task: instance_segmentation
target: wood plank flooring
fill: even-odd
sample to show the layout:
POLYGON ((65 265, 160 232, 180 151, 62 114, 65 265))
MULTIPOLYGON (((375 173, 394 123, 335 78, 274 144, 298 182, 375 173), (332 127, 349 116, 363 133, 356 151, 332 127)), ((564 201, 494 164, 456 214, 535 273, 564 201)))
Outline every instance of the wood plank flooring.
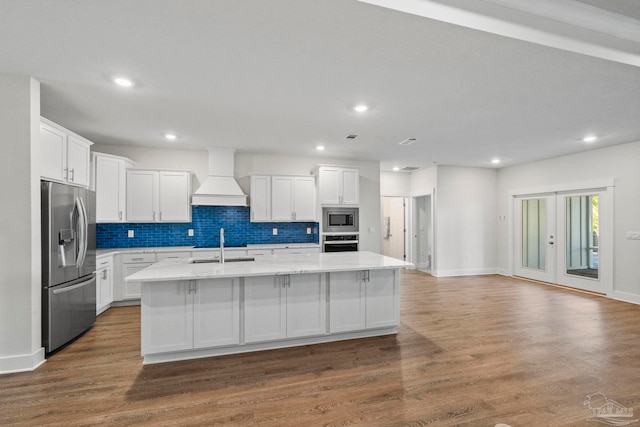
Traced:
POLYGON ((0 425, 68 426, 83 425, 155 425, 178 426, 193 425, 339 426, 350 425, 377 426, 493 426, 498 423, 522 426, 600 425, 586 420, 592 415, 583 403, 587 395, 598 392, 635 411, 636 418, 640 418, 640 306, 510 278, 493 276, 436 279, 417 271, 403 271, 401 280, 401 324, 398 335, 173 363, 143 366, 140 354, 139 307, 112 308, 100 316, 94 328, 70 346, 57 353, 34 372, 0 375, 0 425))

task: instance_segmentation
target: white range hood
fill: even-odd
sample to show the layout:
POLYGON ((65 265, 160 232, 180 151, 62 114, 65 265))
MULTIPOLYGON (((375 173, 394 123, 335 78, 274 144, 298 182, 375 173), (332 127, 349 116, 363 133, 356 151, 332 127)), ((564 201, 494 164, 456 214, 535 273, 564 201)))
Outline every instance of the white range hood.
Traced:
POLYGON ((247 206, 247 197, 243 192, 234 178, 234 160, 235 150, 227 148, 209 148, 209 175, 192 196, 192 205, 223 206, 247 206))

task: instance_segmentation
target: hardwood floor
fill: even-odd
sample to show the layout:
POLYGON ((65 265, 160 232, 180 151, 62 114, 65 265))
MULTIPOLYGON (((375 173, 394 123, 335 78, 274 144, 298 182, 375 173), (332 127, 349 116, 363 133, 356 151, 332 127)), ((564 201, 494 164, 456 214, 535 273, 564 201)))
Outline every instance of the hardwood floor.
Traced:
POLYGON ((139 337, 139 307, 112 308, 99 317, 93 329, 33 372, 0 376, 0 425, 249 425, 294 426, 339 425, 393 426, 398 425, 491 426, 502 422, 513 426, 600 425, 586 421, 592 414, 583 404, 588 394, 599 392, 636 412, 634 418, 640 418, 640 306, 501 276, 490 276, 436 279, 417 271, 402 272, 401 297, 401 324, 398 335, 172 363, 142 366, 139 337))

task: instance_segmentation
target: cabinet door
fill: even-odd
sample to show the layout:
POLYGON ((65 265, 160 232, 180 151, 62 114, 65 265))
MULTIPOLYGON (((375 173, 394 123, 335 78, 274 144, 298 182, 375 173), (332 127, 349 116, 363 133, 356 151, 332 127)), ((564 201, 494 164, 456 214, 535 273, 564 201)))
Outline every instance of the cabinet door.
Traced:
POLYGON ((341 194, 340 187, 340 177, 338 168, 328 167, 321 167, 319 170, 319 182, 320 204, 340 204, 340 198, 341 194))
POLYGON ((111 266, 97 270, 96 275, 96 311, 98 315, 105 310, 113 301, 113 267, 111 266))
POLYGON ((186 172, 177 172, 161 171, 159 174, 159 214, 157 220, 165 222, 171 222, 190 221, 191 217, 190 192, 190 174, 186 172))
POLYGON ((250 185, 251 199, 250 203, 251 221, 271 221, 271 176, 252 176, 250 185))
POLYGON ((357 271, 353 272, 340 272, 330 273, 329 279, 330 285, 329 293, 330 297, 329 308, 330 313, 329 326, 331 333, 352 331, 365 329, 365 290, 364 285, 361 279, 361 272, 357 271))
POLYGON ((67 158, 68 182, 82 186, 88 187, 90 183, 90 143, 70 134, 67 139, 67 158))
POLYGON ((66 181, 65 173, 67 155, 66 150, 66 134, 60 130, 45 123, 40 123, 40 175, 44 178, 60 181, 66 181))
POLYGON ((293 198, 294 220, 299 221, 303 221, 316 222, 316 194, 315 181, 314 177, 295 177, 294 181, 293 198))
MULTIPOLYGON (((123 280, 124 284, 124 299, 139 299, 141 296, 141 282, 127 282, 123 280)), ((151 265, 153 263, 134 263, 130 264, 123 264, 123 278, 133 274, 151 265)))
POLYGON ((326 288, 326 274, 311 274, 289 275, 287 287, 287 337, 291 338, 298 337, 318 335, 322 335, 326 333, 326 301, 327 297, 326 288))
POLYGON ((342 195, 341 204, 352 205, 359 205, 359 171, 356 169, 344 169, 341 171, 342 191, 342 195))
POLYGON ((156 216, 158 176, 157 172, 152 171, 130 170, 127 173, 127 220, 131 222, 139 221, 144 222, 156 221, 156 216))
POLYGON ((293 212, 293 178, 289 177, 280 177, 274 176, 272 179, 272 184, 271 193, 272 197, 271 210, 271 219, 274 221, 291 221, 293 212))
POLYGON ((244 320, 245 342, 249 343, 281 339, 286 337, 286 290, 281 282, 282 276, 262 276, 260 277, 246 277, 244 287, 244 320))
POLYGON ((169 352, 189 349, 193 348, 193 285, 187 281, 169 281, 167 282, 144 283, 144 295, 141 302, 142 329, 142 354, 169 352))
POLYGON ((239 344, 240 329, 239 294, 239 278, 227 278, 225 279, 210 279, 197 281, 197 287, 194 296, 194 348, 201 348, 239 344))
POLYGON ((121 161, 112 158, 100 156, 95 156, 95 180, 96 202, 96 222, 121 222, 124 218, 124 214, 121 202, 120 188, 122 187, 122 177, 121 170, 123 167, 121 161))
MULTIPOLYGON (((368 329, 373 328, 399 325, 399 271, 395 269, 393 270, 374 270, 368 272, 369 280, 365 280, 366 298, 366 325, 368 329)), ((362 272, 366 277, 367 272, 362 272)))

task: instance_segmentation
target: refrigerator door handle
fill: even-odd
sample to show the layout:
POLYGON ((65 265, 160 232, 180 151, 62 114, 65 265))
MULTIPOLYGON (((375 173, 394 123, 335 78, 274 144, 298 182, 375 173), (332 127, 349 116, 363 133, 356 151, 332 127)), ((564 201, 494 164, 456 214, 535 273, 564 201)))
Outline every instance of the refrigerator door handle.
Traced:
POLYGON ((78 210, 79 214, 78 228, 79 242, 79 248, 77 260, 77 266, 80 267, 83 265, 86 257, 88 240, 87 239, 87 235, 88 221, 85 207, 83 202, 81 198, 77 196, 76 201, 76 206, 78 210))
POLYGON ((87 285, 96 280, 94 279, 96 278, 92 277, 90 279, 80 283, 70 286, 64 287, 60 289, 56 289, 52 291, 54 295, 56 295, 72 291, 79 288, 87 285))

